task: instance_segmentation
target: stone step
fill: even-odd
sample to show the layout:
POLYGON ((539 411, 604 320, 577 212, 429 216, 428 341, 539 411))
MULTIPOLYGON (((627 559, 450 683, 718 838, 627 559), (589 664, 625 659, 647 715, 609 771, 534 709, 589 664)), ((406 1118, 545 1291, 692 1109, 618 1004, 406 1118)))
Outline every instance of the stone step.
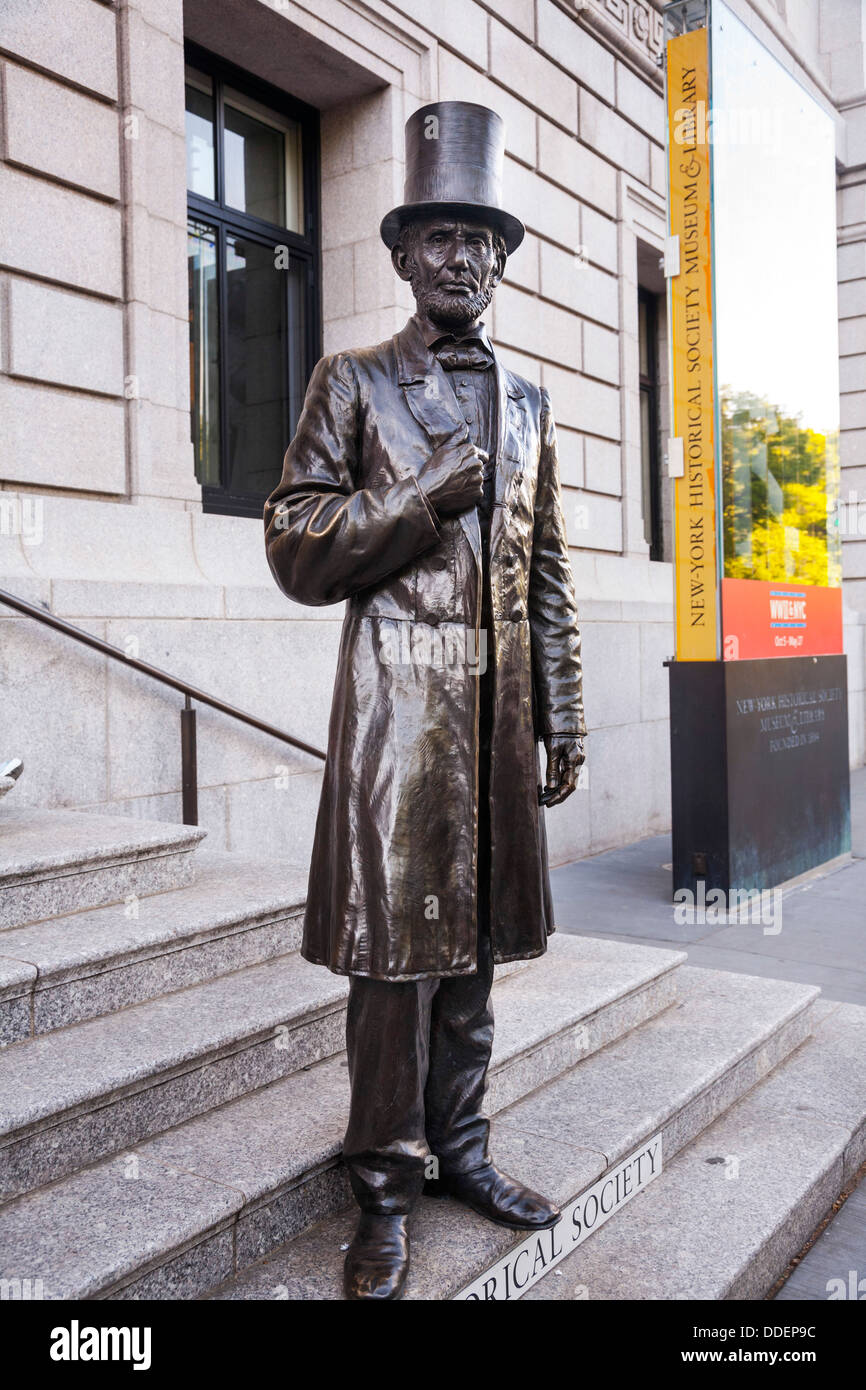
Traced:
MULTIPOLYGON (((808 1037, 817 990, 807 986, 684 967, 678 972, 679 1002, 501 1113, 494 1122, 491 1149, 499 1166, 566 1205, 658 1136, 668 1161, 808 1037)), ((454 1298, 524 1242, 519 1235, 485 1221, 454 1202, 423 1199, 413 1217, 412 1268, 404 1297, 434 1300, 454 1298)), ((247 1269, 236 1274, 208 1296, 218 1299, 340 1299, 343 1251, 358 1215, 350 1206, 311 1227, 247 1269)), ((529 1257, 551 1261, 551 1231, 542 1237, 541 1252, 529 1257)), ((639 1197, 612 1218, 604 1231, 614 1228, 643 1198, 639 1197)), ((601 1238, 602 1232, 591 1236, 583 1250, 601 1238)))
POLYGON ((866 1007, 820 1001, 812 1037, 777 1070, 696 1139, 620 1215, 560 1263, 559 1278, 544 1278, 525 1296, 535 1299, 585 1297, 610 1300, 762 1300, 816 1229, 866 1158, 866 1007))
MULTIPOLYGON (((218 1089, 206 1072, 206 1112, 142 1143, 133 1126, 140 1114, 149 1119, 146 1101, 106 1122, 112 1099, 104 1083, 105 1103, 96 1117, 101 1128, 85 1133, 91 1149, 137 1144, 135 1153, 123 1152, 10 1203, 0 1211, 0 1245, 19 1270, 27 1268, 49 1286, 89 1297, 124 1277, 156 1291, 145 1296, 192 1296, 225 1276, 224 1253, 247 1263, 347 1199, 346 1179, 338 1160, 346 1119, 347 1085, 344 1056, 337 1056, 284 1077, 220 1106, 218 1089), (82 1231, 82 1241, 70 1240, 70 1227, 82 1231)), ((487 1102, 494 1108, 529 1091, 575 1061, 674 1002, 680 953, 558 935, 543 958, 497 979, 493 997, 498 1026, 487 1102)), ((61 1175, 63 1153, 77 1143, 76 1169, 98 1154, 88 1152, 70 1122, 40 1129, 32 1117, 30 1153, 21 1137, 19 1156, 8 1167, 10 1184, 32 1164, 38 1183, 61 1175)), ((95 1026, 87 1024, 9 1049, 23 1053, 95 1026)), ((304 966, 323 990, 337 979, 324 970, 304 966)), ((110 1081, 120 1101, 122 1068, 110 1081)), ((100 1025, 139 1013, 132 1008, 100 1025)), ((102 1064, 98 1054, 89 1065, 96 1072, 102 1064)), ((253 974, 245 970, 216 984, 253 974)), ((189 1000, 196 989, 172 997, 189 1000)), ((181 1100, 197 1093, 188 1087, 181 1100)), ((273 1026, 266 1037, 273 1048, 273 1026)))
POLYGON ((92 815, 82 811, 21 808, 11 799, 0 803, 0 926, 2 930, 108 903, 160 892, 190 883, 194 875, 194 850, 207 833, 201 828, 116 816, 92 815))
MULTIPOLYGON (((238 855, 201 850, 196 854, 197 872, 194 884, 122 905, 114 904, 0 933, 0 1047, 120 1009, 299 949, 308 875, 266 861, 250 860, 238 855)), ((496 968, 497 979, 526 969, 532 962, 516 961, 496 968)))
POLYGON ((681 952, 556 933, 550 938, 546 954, 530 963, 529 968, 497 981, 493 999, 495 1030, 487 1099, 492 1111, 497 1111, 557 1076, 675 1002, 679 969, 688 956, 681 952))
MULTIPOLYGON (((6 1097, 0 1127, 0 1197, 3 1201, 158 1132, 343 1049, 346 980, 289 955, 13 1045, 0 1054, 0 1093, 6 1097)), ((496 1042, 495 1103, 500 1106, 560 1072, 636 1023, 667 1006, 675 996, 675 972, 683 953, 561 936, 532 968, 507 974, 496 986, 496 1006, 504 1011, 496 1042)))
POLYGON ((0 1053, 0 1095, 4 1096, 0 1123, 0 1201, 64 1175, 99 1158, 341 1050, 344 1044, 345 980, 309 964, 296 954, 280 957, 107 1015, 17 1043, 0 1053))
POLYGON ((196 880, 190 885, 130 902, 101 907, 7 931, 0 936, 0 1039, 5 1044, 100 1016, 295 950, 299 946, 307 876, 278 864, 204 849, 196 854, 196 880))

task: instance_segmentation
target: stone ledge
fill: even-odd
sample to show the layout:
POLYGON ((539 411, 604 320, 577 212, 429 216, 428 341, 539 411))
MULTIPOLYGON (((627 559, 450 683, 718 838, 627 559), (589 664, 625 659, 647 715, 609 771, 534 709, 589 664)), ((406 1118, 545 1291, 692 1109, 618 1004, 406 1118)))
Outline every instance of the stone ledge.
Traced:
POLYGON ((158 892, 190 882, 194 873, 191 853, 207 832, 196 827, 172 825, 120 817, 96 816, 73 810, 36 810, 7 802, 0 806, 0 826, 3 832, 0 865, 0 929, 16 927, 62 913, 120 900, 130 894, 158 892))
MULTIPOLYGON (((737 977, 737 984, 748 986, 745 1009, 740 1006, 736 986, 728 985, 724 998, 714 998, 713 972, 684 971, 683 1007, 667 1010, 498 1115, 491 1148, 500 1164, 564 1205, 650 1135, 663 1129, 668 1157, 693 1139, 709 1118, 725 1110, 803 1040, 815 991, 807 987, 737 977)), ((521 1234, 495 1227, 449 1201, 425 1201, 418 1208, 407 1299, 445 1299, 453 1297, 473 1278, 521 1241, 521 1234)), ((217 1299, 271 1299, 340 1299, 341 1247, 356 1218, 351 1209, 313 1227, 212 1294, 217 1299)), ((546 1279, 538 1288, 537 1296, 554 1296, 546 1279)), ((584 1249, 590 1250, 601 1237, 597 1233, 584 1249)))

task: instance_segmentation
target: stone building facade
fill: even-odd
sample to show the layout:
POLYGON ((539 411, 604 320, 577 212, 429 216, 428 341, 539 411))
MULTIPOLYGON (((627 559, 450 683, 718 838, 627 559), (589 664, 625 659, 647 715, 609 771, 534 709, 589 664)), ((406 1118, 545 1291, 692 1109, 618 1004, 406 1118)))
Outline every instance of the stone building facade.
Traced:
MULTIPOLYGON (((368 0, 4 0, 0 9, 0 422, 0 586, 322 748, 343 608, 306 610, 283 599, 270 578, 255 510, 205 488, 191 428, 191 317, 189 217, 208 219, 190 190, 184 80, 251 142, 302 130, 303 208, 287 239, 303 311, 301 377, 319 353, 381 341, 402 326, 412 304, 377 235, 381 213, 401 201, 403 122, 418 104, 452 97, 486 103, 501 112, 507 127, 505 203, 527 222, 527 239, 509 264, 489 321, 498 350, 511 367, 549 389, 557 418, 564 500, 584 636, 590 759, 587 786, 547 819, 552 858, 559 862, 662 830, 670 823, 666 660, 673 652, 668 486, 662 460, 667 417, 664 299, 665 176, 661 6, 653 0, 368 0), (652 393, 651 448, 642 434, 642 392, 652 393)), ((1 753, 23 755, 28 771, 15 794, 23 800, 180 820, 180 696, 0 606, 1 753)), ((837 126, 843 493, 866 489, 866 0, 731 0, 731 5, 833 115, 837 126)), ((215 846, 306 860, 321 776, 318 762, 203 708, 199 714, 200 818, 215 846)), ((866 525, 845 538, 846 640, 849 654, 852 763, 864 762, 866 525)), ((230 216, 220 234, 249 268, 258 222, 232 231, 230 216)), ((246 391, 261 374, 249 342, 246 391)))

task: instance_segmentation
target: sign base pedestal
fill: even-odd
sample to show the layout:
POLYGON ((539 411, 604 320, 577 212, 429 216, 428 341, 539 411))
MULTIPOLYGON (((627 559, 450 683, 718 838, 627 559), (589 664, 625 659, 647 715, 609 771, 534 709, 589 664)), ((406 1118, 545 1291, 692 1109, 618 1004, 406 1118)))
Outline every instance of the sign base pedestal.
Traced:
POLYGON ((848 752, 847 663, 843 654, 724 662, 671 662, 670 679, 673 854, 673 889, 697 893, 701 881, 705 890, 763 892, 850 851, 850 786, 848 752))

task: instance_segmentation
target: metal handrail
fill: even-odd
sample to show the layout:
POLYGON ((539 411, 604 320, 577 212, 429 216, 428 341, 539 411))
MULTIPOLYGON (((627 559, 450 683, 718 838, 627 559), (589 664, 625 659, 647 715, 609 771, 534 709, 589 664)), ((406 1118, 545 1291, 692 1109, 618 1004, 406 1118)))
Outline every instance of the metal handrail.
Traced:
POLYGON ((325 760, 325 753, 266 722, 203 691, 187 682, 135 657, 22 598, 0 588, 0 602, 64 634, 85 645, 182 693, 185 697, 185 706, 181 712, 183 820, 185 824, 198 824, 197 797, 196 712, 191 701, 198 701, 321 760, 325 760))

